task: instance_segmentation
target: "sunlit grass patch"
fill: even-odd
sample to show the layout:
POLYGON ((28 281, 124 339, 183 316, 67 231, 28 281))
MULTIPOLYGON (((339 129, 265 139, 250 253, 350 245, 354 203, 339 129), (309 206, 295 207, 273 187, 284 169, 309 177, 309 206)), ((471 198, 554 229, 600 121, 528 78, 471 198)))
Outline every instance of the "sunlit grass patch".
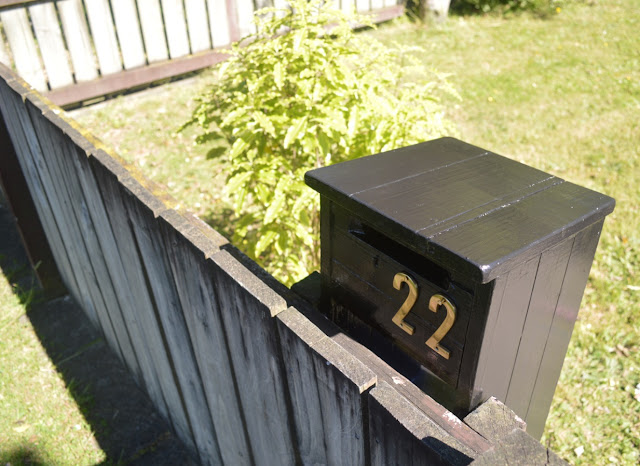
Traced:
POLYGON ((72 393, 73 386, 68 388, 43 348, 28 318, 27 309, 39 298, 36 289, 31 287, 22 288, 11 283, 12 273, 0 274, 0 465, 38 464, 57 465, 80 464, 95 464, 105 460, 105 455, 98 445, 90 428, 76 404, 79 393, 72 393))

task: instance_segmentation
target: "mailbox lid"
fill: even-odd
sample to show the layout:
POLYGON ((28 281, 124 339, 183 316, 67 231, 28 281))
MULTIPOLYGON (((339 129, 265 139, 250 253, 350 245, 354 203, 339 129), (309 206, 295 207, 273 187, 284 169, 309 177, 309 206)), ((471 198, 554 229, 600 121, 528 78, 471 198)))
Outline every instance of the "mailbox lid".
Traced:
POLYGON ((444 266, 470 275, 479 282, 486 283, 559 241, 574 234, 601 219, 613 210, 616 202, 610 197, 576 185, 536 169, 453 138, 443 138, 314 170, 305 174, 305 182, 323 196, 353 212, 392 239, 444 266))

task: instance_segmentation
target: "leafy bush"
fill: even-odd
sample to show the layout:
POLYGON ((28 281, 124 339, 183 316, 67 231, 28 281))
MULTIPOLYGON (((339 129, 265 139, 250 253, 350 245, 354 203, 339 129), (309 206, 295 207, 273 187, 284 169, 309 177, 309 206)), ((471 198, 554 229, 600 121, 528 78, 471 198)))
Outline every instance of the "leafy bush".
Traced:
POLYGON ((254 16, 258 32, 232 47, 229 59, 218 67, 217 78, 202 96, 191 120, 184 125, 197 124, 203 129, 195 142, 215 148, 209 154, 219 151, 221 141, 230 167, 226 191, 238 216, 233 242, 284 282, 290 284, 302 278, 318 265, 319 245, 318 195, 304 184, 303 174, 310 169, 431 139, 452 131, 435 96, 444 91, 454 93, 445 77, 425 68, 413 55, 414 49, 384 46, 366 34, 354 33, 352 25, 373 27, 369 18, 344 13, 321 1, 292 0, 289 9, 263 9, 254 16))

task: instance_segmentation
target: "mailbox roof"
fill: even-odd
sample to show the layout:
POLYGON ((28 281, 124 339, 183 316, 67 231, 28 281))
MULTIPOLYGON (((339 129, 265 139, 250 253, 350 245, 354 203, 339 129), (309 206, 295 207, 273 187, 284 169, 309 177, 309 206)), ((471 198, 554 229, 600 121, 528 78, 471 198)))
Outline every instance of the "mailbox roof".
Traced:
POLYGON ((602 219, 612 211, 615 205, 614 199, 499 155, 452 138, 443 138, 310 171, 305 176, 306 183, 325 197, 343 206, 392 239, 441 264, 472 274, 477 281, 488 282, 561 240, 602 219))

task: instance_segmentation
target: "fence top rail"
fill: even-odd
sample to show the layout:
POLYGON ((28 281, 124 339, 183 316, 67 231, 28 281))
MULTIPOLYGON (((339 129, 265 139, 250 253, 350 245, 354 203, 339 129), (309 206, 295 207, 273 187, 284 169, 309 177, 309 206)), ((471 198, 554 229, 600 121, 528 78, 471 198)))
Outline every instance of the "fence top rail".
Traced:
POLYGON ((52 0, 0 0, 0 8, 23 5, 34 3, 43 3, 47 1, 54 1, 52 0))
MULTIPOLYGON (((17 71, 26 80, 56 104, 65 107, 76 106, 167 79, 180 76, 212 66, 228 57, 219 51, 252 32, 251 17, 257 8, 273 4, 272 0, 260 5, 234 0, 226 0, 226 13, 212 16, 212 5, 208 6, 210 18, 199 21, 194 20, 193 10, 198 4, 204 9, 205 2, 179 4, 167 10, 157 2, 138 5, 138 10, 114 10, 114 0, 88 4, 50 0, 0 0, 0 30, 0 60, 17 71), (185 18, 170 21, 176 15, 185 18)), ((396 0, 381 0, 377 6, 369 5, 368 10, 360 13, 372 16, 375 22, 382 22, 402 15, 405 7, 396 0)))

